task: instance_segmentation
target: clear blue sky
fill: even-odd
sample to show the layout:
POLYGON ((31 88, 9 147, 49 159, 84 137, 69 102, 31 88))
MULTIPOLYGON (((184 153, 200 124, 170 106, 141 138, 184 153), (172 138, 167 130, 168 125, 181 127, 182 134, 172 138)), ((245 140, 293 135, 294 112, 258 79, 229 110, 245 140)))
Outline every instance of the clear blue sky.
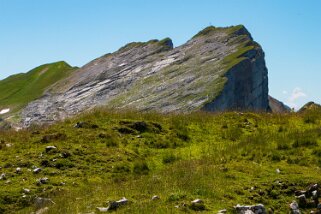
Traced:
POLYGON ((243 24, 248 28, 255 40, 262 45, 266 54, 266 60, 269 71, 269 86, 271 95, 293 106, 300 106, 307 101, 311 100, 321 103, 321 0, 271 0, 267 1, 255 0, 50 0, 0 0, 0 80, 14 73, 25 72, 41 64, 63 60, 74 66, 80 66, 106 53, 114 51, 125 44, 132 41, 144 41, 156 38, 172 37, 175 46, 181 45, 202 29, 210 24, 216 26, 225 26, 243 24))

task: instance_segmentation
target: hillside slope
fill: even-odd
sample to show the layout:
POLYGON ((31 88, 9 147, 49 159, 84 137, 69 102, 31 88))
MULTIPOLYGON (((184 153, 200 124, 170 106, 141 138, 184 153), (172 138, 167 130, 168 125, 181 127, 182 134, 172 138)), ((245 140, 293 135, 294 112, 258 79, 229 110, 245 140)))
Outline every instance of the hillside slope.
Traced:
POLYGON ((239 110, 255 110, 264 111, 268 109, 268 83, 267 70, 264 59, 264 53, 260 45, 254 42, 250 34, 244 26, 240 25, 232 27, 222 28, 209 27, 201 31, 184 45, 174 48, 171 40, 167 38, 161 41, 153 40, 146 42, 130 43, 114 53, 105 55, 80 68, 78 72, 73 74, 68 78, 60 82, 54 91, 28 105, 22 113, 23 125, 28 126, 34 122, 45 122, 58 120, 98 106, 105 106, 118 109, 155 110, 161 112, 187 112, 199 110, 212 111, 239 110))
POLYGON ((42 65, 26 73, 17 74, 0 81, 0 110, 5 109, 10 109, 10 113, 15 112, 19 110, 25 106, 30 102, 42 96, 45 90, 60 80, 65 78, 71 74, 74 68, 64 62, 58 62, 54 63, 42 65))
MULTIPOLYGON (((266 209, 272 209, 277 213, 289 213, 289 204, 303 191, 315 184, 321 184, 320 170, 321 162, 321 109, 301 113, 279 114, 227 113, 222 114, 196 113, 182 115, 172 114, 143 114, 131 112, 114 113, 109 111, 99 110, 60 122, 52 126, 15 132, 11 131, 0 132, 0 213, 30 213, 45 207, 49 208, 48 214, 65 213, 95 213, 96 207, 107 207, 107 201, 118 200, 125 196, 130 202, 118 208, 117 213, 196 213, 201 209, 205 213, 217 213, 218 210, 227 209, 229 213, 233 213, 233 206, 240 204, 252 205, 260 203, 265 205, 266 209), (192 206, 191 201, 200 198, 204 203, 200 206, 192 206), (158 200, 151 200, 154 195, 160 196, 158 200)), ((307 194, 307 204, 299 202, 302 213, 309 213, 317 207, 307 194)))

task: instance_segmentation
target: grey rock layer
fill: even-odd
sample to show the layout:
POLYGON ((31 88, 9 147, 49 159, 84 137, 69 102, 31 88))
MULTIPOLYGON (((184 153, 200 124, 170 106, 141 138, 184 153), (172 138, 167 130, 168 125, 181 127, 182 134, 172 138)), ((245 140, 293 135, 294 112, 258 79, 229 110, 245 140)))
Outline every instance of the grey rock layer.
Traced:
POLYGON ((105 55, 92 61, 75 72, 69 77, 56 84, 39 99, 31 103, 21 112, 23 126, 28 126, 32 123, 50 123, 99 106, 105 106, 118 109, 155 110, 161 112, 187 112, 199 110, 212 111, 241 110, 253 110, 266 111, 268 107, 268 75, 264 57, 264 53, 260 45, 254 42, 250 34, 244 26, 221 28, 208 27, 199 33, 186 43, 174 49, 171 39, 165 39, 161 41, 153 40, 143 43, 130 43, 114 53, 105 55))

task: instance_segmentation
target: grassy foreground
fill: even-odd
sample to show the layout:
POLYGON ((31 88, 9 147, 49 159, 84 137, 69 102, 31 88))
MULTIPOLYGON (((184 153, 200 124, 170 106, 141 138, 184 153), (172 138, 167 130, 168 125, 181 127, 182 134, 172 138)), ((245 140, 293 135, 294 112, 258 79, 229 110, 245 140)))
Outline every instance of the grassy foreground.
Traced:
MULTIPOLYGON (((44 204, 49 207, 48 213, 95 213, 96 207, 106 207, 107 200, 118 200, 125 196, 130 202, 116 210, 118 213, 192 213, 201 210, 205 213, 214 213, 225 208, 232 214, 235 204, 253 204, 262 203, 268 208, 272 208, 278 213, 287 213, 289 204, 295 199, 294 191, 307 188, 310 184, 321 183, 321 110, 315 110, 297 114, 278 115, 268 114, 240 113, 235 112, 220 114, 196 113, 185 115, 162 115, 154 113, 141 114, 133 112, 121 113, 109 112, 105 109, 96 111, 47 127, 33 127, 19 132, 5 131, 0 133, 0 174, 6 174, 0 182, 0 213, 32 213, 41 207, 34 203, 36 197, 50 198, 54 203, 44 204), (204 207, 191 207, 191 201, 197 198, 204 200, 204 207), (159 195, 160 200, 150 200, 155 195, 159 195), (37 167, 42 168, 39 173, 32 172, 37 167), (49 145, 57 148, 46 149, 49 145)), ((307 213, 311 209, 302 209, 307 213)))

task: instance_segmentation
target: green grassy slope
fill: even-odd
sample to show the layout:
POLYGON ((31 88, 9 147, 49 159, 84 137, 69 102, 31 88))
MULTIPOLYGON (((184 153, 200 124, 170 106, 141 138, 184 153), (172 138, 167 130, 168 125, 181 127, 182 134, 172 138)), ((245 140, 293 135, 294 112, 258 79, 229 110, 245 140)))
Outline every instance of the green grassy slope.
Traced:
POLYGON ((0 109, 11 108, 11 111, 16 111, 25 106, 29 102, 34 100, 40 97, 47 88, 55 83, 71 74, 75 69, 69 65, 65 62, 57 62, 54 63, 42 65, 26 73, 17 74, 0 81, 0 109))
MULTIPOLYGON (((7 131, 0 133, 0 174, 5 173, 5 179, 0 180, 0 213, 29 213, 36 210, 34 203, 35 197, 49 197, 56 203, 49 206, 49 213, 86 213, 95 212, 96 207, 106 206, 107 200, 117 200, 123 197, 129 198, 130 203, 120 208, 117 213, 194 213, 196 208, 190 206, 190 201, 199 198, 204 200, 205 208, 204 213, 213 213, 225 208, 231 212, 236 204, 251 204, 262 203, 268 208, 272 208, 278 213, 288 213, 288 204, 295 200, 294 191, 306 189, 310 184, 321 182, 321 114, 320 110, 308 111, 302 114, 274 115, 270 114, 236 113, 214 114, 198 113, 183 115, 140 114, 131 112, 123 113, 113 113, 102 109, 80 116, 46 128, 33 128, 19 132, 7 131), (43 170, 38 174, 31 172, 36 166, 43 170), (46 146, 57 146, 56 150, 46 151, 46 146), (153 195, 160 195, 160 200, 151 201, 153 195), (48 178, 47 182, 40 184, 39 178, 48 178), (82 122, 79 129, 74 127, 76 122, 82 122), (21 173, 16 173, 16 167, 21 167, 21 173), (23 188, 30 189, 30 193, 24 193, 23 188), (280 173, 275 172, 279 169, 280 173)), ((306 213, 312 209, 303 209, 306 213)))

